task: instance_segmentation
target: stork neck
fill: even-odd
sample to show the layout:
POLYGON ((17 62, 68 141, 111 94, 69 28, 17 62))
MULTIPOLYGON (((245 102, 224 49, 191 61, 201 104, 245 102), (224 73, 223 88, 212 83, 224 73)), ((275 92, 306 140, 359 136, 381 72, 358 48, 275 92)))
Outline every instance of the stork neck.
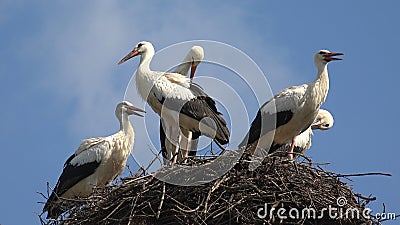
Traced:
POLYGON ((185 61, 179 65, 175 71, 180 74, 186 76, 188 74, 190 66, 190 62, 186 61, 186 58, 185 61))
POLYGON ((324 102, 328 92, 329 88, 329 79, 327 67, 327 63, 325 65, 318 67, 318 74, 316 78, 313 82, 309 84, 306 96, 306 101, 313 101, 316 105, 318 108, 324 102))
POLYGON ((122 131, 127 135, 131 135, 129 134, 133 133, 133 128, 129 120, 128 114, 126 113, 122 113, 122 115, 120 119, 120 131, 122 131))
POLYGON ((145 52, 141 55, 139 67, 138 69, 142 71, 150 71, 150 63, 154 55, 154 52, 152 55, 150 52, 150 54, 147 52, 145 52))
POLYGON ((175 71, 180 74, 186 76, 188 73, 191 65, 192 57, 190 53, 190 51, 185 57, 183 61, 177 68, 175 71))

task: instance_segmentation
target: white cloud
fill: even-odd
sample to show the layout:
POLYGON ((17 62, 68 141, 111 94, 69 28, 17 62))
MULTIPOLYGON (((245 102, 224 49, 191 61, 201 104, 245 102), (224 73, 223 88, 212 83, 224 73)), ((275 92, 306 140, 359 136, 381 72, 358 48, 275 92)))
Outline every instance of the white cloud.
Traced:
MULTIPOLYGON (((138 63, 138 59, 130 61, 122 66, 117 66, 116 62, 128 52, 140 40, 150 40, 155 46, 156 50, 181 41, 196 39, 210 39, 228 43, 242 49, 251 56, 255 56, 261 65, 267 65, 267 68, 260 68, 268 74, 280 74, 280 77, 272 77, 274 82, 289 79, 290 70, 283 66, 282 57, 288 51, 269 43, 258 35, 257 31, 248 27, 244 20, 247 12, 241 10, 239 6, 225 5, 219 7, 208 7, 199 3, 189 2, 166 7, 155 4, 151 5, 142 3, 138 4, 123 5, 119 2, 113 1, 96 1, 96 3, 83 2, 78 6, 68 6, 65 12, 50 12, 43 31, 37 38, 36 42, 47 51, 52 70, 50 75, 43 77, 43 84, 57 95, 63 101, 73 103, 74 111, 70 118, 65 118, 70 124, 71 132, 78 138, 107 135, 118 127, 114 112, 115 104, 122 99, 128 81, 138 63), (80 7, 77 12, 70 12, 76 7, 80 7)), ((135 149, 148 149, 148 143, 143 143, 142 126, 137 124, 135 149)), ((227 54, 225 58, 220 58, 221 63, 235 64, 227 54)), ((257 80, 252 80, 258 92, 268 91, 257 87, 257 80)), ((204 54, 212 59, 214 52, 210 50, 204 54)), ((184 58, 184 54, 176 57, 176 64, 184 58)), ((135 118, 131 120, 136 124, 141 118, 135 118)), ((149 135, 156 135, 158 140, 157 129, 149 135)), ((136 104, 143 105, 140 100, 135 99, 136 104)), ((148 114, 155 114, 148 108, 148 114)), ((231 106, 234 102, 223 103, 231 106)), ((250 114, 250 120, 254 118, 250 114)))

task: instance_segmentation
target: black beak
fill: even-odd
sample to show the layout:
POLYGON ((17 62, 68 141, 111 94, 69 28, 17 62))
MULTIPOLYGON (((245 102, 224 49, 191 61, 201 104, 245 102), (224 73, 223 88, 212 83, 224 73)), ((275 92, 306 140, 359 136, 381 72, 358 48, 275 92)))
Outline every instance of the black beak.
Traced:
POLYGON ((129 115, 134 115, 142 117, 144 116, 136 112, 139 112, 146 113, 146 111, 142 109, 138 108, 134 106, 128 106, 127 109, 128 109, 127 111, 129 115))

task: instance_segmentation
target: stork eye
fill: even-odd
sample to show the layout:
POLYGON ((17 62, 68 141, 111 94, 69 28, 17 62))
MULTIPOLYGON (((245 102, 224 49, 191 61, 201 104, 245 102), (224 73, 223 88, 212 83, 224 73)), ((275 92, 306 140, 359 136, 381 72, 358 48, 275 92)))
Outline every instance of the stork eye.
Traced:
POLYGON ((318 53, 322 55, 327 53, 324 51, 321 51, 318 53))
POLYGON ((143 43, 139 43, 137 46, 137 48, 139 48, 144 45, 143 43))
POLYGON ((329 127, 330 124, 326 124, 323 126, 328 127, 329 127))

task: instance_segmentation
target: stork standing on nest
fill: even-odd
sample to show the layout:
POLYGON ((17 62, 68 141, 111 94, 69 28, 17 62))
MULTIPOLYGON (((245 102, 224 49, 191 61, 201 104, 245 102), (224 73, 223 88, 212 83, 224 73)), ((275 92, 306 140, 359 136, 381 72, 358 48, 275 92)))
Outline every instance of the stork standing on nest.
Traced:
MULTIPOLYGON (((189 77, 191 83, 198 65, 200 64, 204 57, 204 51, 202 47, 198 46, 193 46, 187 54, 182 63, 178 66, 174 72, 186 76, 190 68, 190 73, 189 77)), ((200 132, 192 132, 188 130, 181 128, 181 131, 183 135, 182 140, 180 144, 180 149, 177 156, 177 162, 179 162, 183 159, 189 156, 195 156, 197 151, 198 141, 201 134, 200 132), (181 148, 184 147, 184 149, 181 148)), ((161 149, 164 160, 164 162, 168 162, 167 157, 168 152, 173 152, 174 145, 171 143, 165 135, 164 128, 169 126, 165 124, 162 118, 160 118, 160 137, 161 149)), ((195 83, 190 85, 196 85, 195 83)))
POLYGON ((74 154, 68 158, 64 165, 63 171, 52 193, 48 199, 44 207, 43 212, 48 212, 47 218, 51 218, 56 219, 62 212, 60 205, 60 197, 65 198, 84 197, 89 195, 95 186, 102 186, 110 184, 118 175, 122 173, 126 165, 127 159, 131 152, 134 142, 134 131, 128 117, 130 115, 143 116, 139 112, 146 112, 143 110, 135 107, 127 101, 123 101, 117 105, 115 113, 120 123, 120 131, 108 137, 92 138, 84 140, 74 154))
MULTIPOLYGON (((320 109, 316 118, 311 126, 306 130, 300 134, 295 137, 295 140, 293 152, 301 154, 304 154, 311 146, 311 138, 313 134, 313 130, 328 130, 333 126, 334 122, 334 121, 333 117, 329 111, 322 109, 320 109)), ((286 152, 290 150, 291 144, 290 140, 289 142, 288 142, 284 145, 275 151, 282 151, 286 152)), ((295 153, 294 158, 296 158, 300 155, 296 154, 295 153)), ((268 153, 272 153, 274 152, 270 152, 268 153)))
POLYGON ((136 47, 122 59, 117 64, 121 64, 134 56, 141 55, 140 63, 135 76, 136 84, 139 94, 166 123, 169 126, 164 129, 166 134, 176 147, 174 152, 168 152, 167 158, 169 162, 174 162, 178 153, 181 140, 180 128, 193 132, 200 132, 204 135, 213 139, 220 144, 228 144, 230 134, 226 122, 218 111, 215 105, 215 101, 208 96, 199 86, 190 82, 190 79, 178 73, 169 73, 150 70, 150 63, 155 53, 153 45, 149 42, 142 41, 138 43, 136 47))
POLYGON ((315 80, 309 83, 298 86, 293 86, 285 89, 277 94, 270 100, 265 103, 259 110, 256 117, 252 123, 248 133, 239 146, 246 146, 250 153, 254 153, 257 149, 266 150, 272 152, 284 145, 291 140, 291 145, 288 156, 292 156, 295 142, 295 137, 310 127, 317 115, 321 104, 325 101, 329 88, 329 79, 327 67, 328 63, 334 60, 342 60, 333 56, 344 55, 341 53, 336 53, 325 50, 319 50, 314 57, 314 63, 317 68, 317 76, 315 80))

